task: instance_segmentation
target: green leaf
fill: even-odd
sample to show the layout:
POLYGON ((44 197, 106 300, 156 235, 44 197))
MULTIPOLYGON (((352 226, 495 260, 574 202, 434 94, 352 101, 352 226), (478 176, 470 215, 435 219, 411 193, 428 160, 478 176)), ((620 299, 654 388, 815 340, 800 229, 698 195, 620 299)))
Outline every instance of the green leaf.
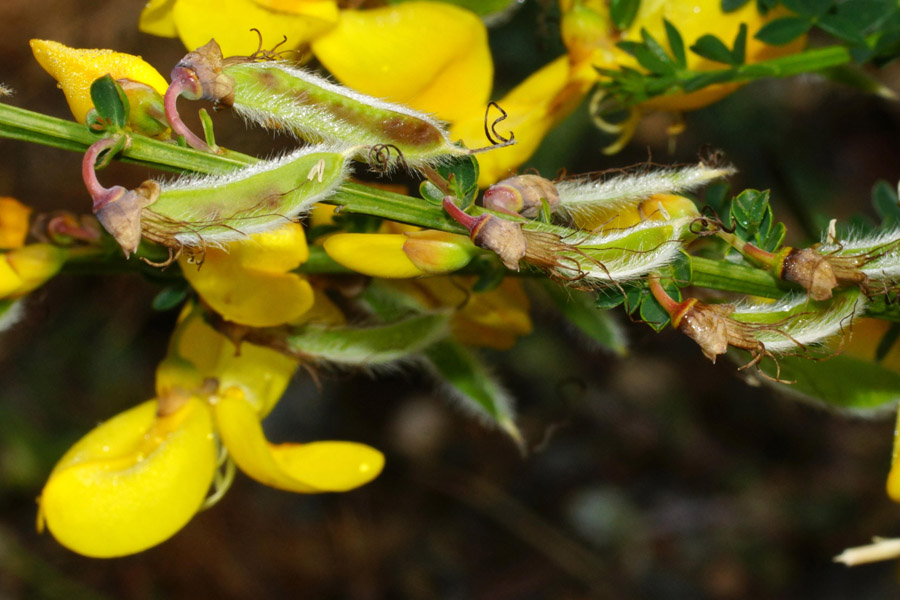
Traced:
POLYGON ((447 181, 451 194, 455 196, 462 202, 461 207, 464 209, 473 204, 478 191, 478 185, 479 169, 477 161, 473 156, 460 156, 436 167, 436 171, 447 181))
POLYGON ((617 44, 621 49, 635 57, 640 65, 652 73, 657 74, 670 74, 675 72, 675 68, 670 59, 666 60, 660 59, 646 44, 632 41, 622 41, 617 44))
POLYGON ((782 0, 782 4, 790 10, 795 13, 802 16, 815 17, 822 15, 830 9, 835 4, 834 0, 782 0))
POLYGON ((683 69, 687 66, 685 48, 683 39, 676 27, 667 20, 664 19, 664 24, 667 36, 669 46, 675 61, 679 68, 683 69))
POLYGON ((769 201, 769 191, 744 190, 740 195, 733 199, 729 215, 736 225, 735 234, 740 238, 768 251, 774 251, 783 239, 785 233, 782 225, 775 223, 769 201))
POLYGON ((722 0, 722 10, 727 13, 735 11, 739 9, 745 5, 749 0, 722 0))
POLYGON ((735 79, 737 72, 731 69, 723 69, 699 74, 687 80, 683 87, 685 92, 692 92, 714 84, 727 82, 735 79))
POLYGON ((800 17, 784 17, 769 22, 765 25, 755 34, 755 38, 767 44, 774 45, 783 45, 788 43, 807 33, 812 26, 813 22, 808 18, 800 17))
POLYGON ((97 114, 102 121, 106 123, 106 129, 119 130, 123 128, 127 121, 129 106, 127 97, 121 87, 108 73, 92 83, 90 89, 91 98, 97 114))
POLYGON ((700 37, 690 49, 696 54, 704 58, 714 61, 730 65, 734 64, 734 58, 731 51, 717 36, 707 34, 700 37))
POLYGON ((837 15, 825 15, 816 22, 819 28, 836 37, 857 45, 866 45, 866 40, 864 34, 856 28, 855 24, 850 20, 837 15))
POLYGON ((617 307, 625 302, 627 295, 622 293, 620 289, 614 286, 599 289, 595 296, 595 308, 600 311, 606 310, 617 307))
POLYGON ((340 365, 373 366, 384 364, 408 357, 419 352, 448 334, 448 315, 442 313, 415 316, 387 324, 368 327, 340 327, 326 328, 310 325, 293 331, 283 339, 285 346, 293 353, 340 365))
POLYGON ((638 12, 640 5, 640 0, 610 0, 609 5, 610 17, 614 25, 620 30, 624 30, 631 26, 638 12))
POLYGON ((174 308, 180 305, 187 297, 191 289, 189 285, 182 283, 166 287, 160 291, 154 298, 151 305, 154 310, 159 311, 166 311, 174 308))
POLYGON ((746 50, 747 28, 746 23, 741 23, 738 34, 736 35, 731 53, 733 61, 732 64, 739 65, 745 63, 746 50))
MULTIPOLYGON (((790 385, 778 384, 788 394, 797 394, 833 407, 842 409, 871 410, 895 405, 900 394, 900 375, 874 362, 845 355, 839 355, 823 361, 817 361, 797 356, 779 357, 780 379, 796 382, 790 385)), ((773 378, 776 374, 776 368, 771 359, 765 359, 761 366, 763 371, 773 378)))
MULTIPOLYGON (((640 318, 658 332, 665 328, 670 323, 670 316, 651 294, 647 288, 643 288, 644 292, 640 307, 640 318)), ((661 278, 660 282, 669 296, 679 302, 682 296, 680 289, 671 278, 661 278)))
POLYGON ((876 362, 881 362, 887 355, 893 347, 900 336, 900 323, 892 323, 889 328, 882 337, 876 349, 875 356, 876 362))
POLYGON ((565 318, 583 333, 603 347, 623 356, 627 355, 627 340, 623 329, 617 320, 607 311, 597 309, 595 299, 593 294, 563 287, 551 281, 543 280, 541 284, 546 293, 565 318))
POLYGON ((487 418, 510 436, 520 449, 524 451, 524 441, 520 432, 514 421, 514 410, 509 396, 490 374, 479 357, 457 342, 447 339, 434 344, 425 350, 425 355, 437 373, 449 386, 454 393, 452 395, 466 411, 487 418))
POLYGON ((898 198, 897 189, 884 180, 879 180, 873 187, 871 196, 872 200, 872 204, 878 214, 881 218, 881 224, 883 228, 888 228, 895 227, 900 221, 900 206, 898 206, 898 198))

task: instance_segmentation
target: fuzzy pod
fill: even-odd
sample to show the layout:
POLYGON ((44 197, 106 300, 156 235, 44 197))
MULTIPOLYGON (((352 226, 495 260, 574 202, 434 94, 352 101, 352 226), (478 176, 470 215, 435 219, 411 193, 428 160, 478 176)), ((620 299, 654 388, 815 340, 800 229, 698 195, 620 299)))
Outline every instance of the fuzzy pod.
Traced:
POLYGON ((340 143, 361 147, 355 158, 374 165, 386 167, 393 154, 399 154, 398 160, 411 167, 434 164, 447 157, 465 155, 469 151, 451 142, 444 124, 424 114, 403 106, 374 98, 335 84, 310 72, 279 61, 253 61, 221 58, 221 53, 213 42, 187 55, 172 72, 174 94, 180 93, 190 98, 203 98, 229 105, 246 120, 265 128, 285 130, 306 141, 317 143, 340 143))
POLYGON ((633 227, 566 240, 569 247, 559 252, 557 272, 564 277, 570 278, 577 277, 587 283, 606 284, 617 284, 643 276, 653 271, 661 269, 675 260, 686 242, 691 237, 690 226, 693 218, 684 218, 671 221, 657 221, 649 220, 633 227))
POLYGON ((592 229, 602 226, 622 212, 635 209, 643 202, 653 196, 663 194, 679 194, 697 189, 713 181, 733 174, 735 169, 729 166, 717 167, 701 164, 692 166, 635 173, 626 173, 603 179, 578 178, 555 183, 560 198, 558 212, 574 221, 581 228, 592 229))
POLYGON ((211 243, 218 244, 239 239, 249 234, 272 229, 308 211, 312 205, 328 197, 347 178, 349 151, 340 151, 328 146, 306 147, 274 160, 260 162, 243 169, 222 175, 184 178, 169 184, 161 184, 158 198, 143 210, 141 220, 145 237, 168 246, 200 246, 211 243))
POLYGON ((327 198, 349 174, 348 160, 354 149, 342 151, 329 146, 307 147, 275 159, 264 161, 224 174, 208 176, 189 175, 168 183, 147 180, 132 191, 119 186, 104 189, 97 180, 94 169, 97 154, 115 142, 107 138, 93 145, 83 160, 83 177, 94 202, 93 210, 98 220, 120 245, 127 256, 136 251, 142 238, 176 249, 221 244, 243 238, 250 234, 270 230, 295 219, 317 202, 327 198))

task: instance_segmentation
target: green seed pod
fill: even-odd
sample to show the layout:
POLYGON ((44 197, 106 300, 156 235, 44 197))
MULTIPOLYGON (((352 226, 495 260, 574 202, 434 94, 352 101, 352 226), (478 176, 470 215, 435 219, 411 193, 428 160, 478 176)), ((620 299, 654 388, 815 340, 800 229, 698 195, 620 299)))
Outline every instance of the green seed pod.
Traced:
POLYGON ((170 247, 195 246, 228 242, 250 234, 271 229, 306 212, 315 203, 329 196, 348 174, 348 152, 337 151, 330 146, 304 148, 274 160, 261 162, 228 174, 204 177, 188 177, 169 184, 161 184, 158 198, 143 210, 141 218, 144 237, 170 247))
POLYGON ((652 271, 658 270, 674 261, 688 239, 692 237, 690 228, 693 218, 684 218, 671 221, 647 221, 630 228, 581 237, 571 237, 565 240, 565 246, 556 251, 556 262, 553 271, 561 277, 602 285, 617 284, 643 276, 652 271))
POLYGON ((226 243, 256 232, 272 229, 304 213, 315 203, 328 197, 345 179, 349 171, 347 160, 356 149, 341 151, 329 146, 307 147, 276 159, 265 161, 223 175, 207 176, 187 176, 170 183, 147 181, 133 191, 117 186, 103 188, 97 180, 94 168, 99 153, 115 144, 114 140, 107 138, 93 145, 83 160, 83 174, 86 185, 94 200, 94 211, 99 221, 118 242, 127 256, 136 250, 142 238, 176 249, 226 243))
POLYGON ((174 98, 181 93, 192 99, 200 97, 230 106, 245 119, 266 128, 287 130, 305 141, 317 143, 341 143, 361 147, 356 158, 374 165, 387 167, 391 150, 399 154, 398 160, 410 167, 435 164, 445 157, 465 155, 469 151, 452 143, 443 124, 410 108, 376 99, 332 83, 307 71, 276 61, 255 62, 250 60, 222 59, 218 46, 212 41, 205 46, 187 55, 172 72, 173 85, 167 95, 167 107, 173 127, 193 144, 191 135, 180 130, 182 126, 176 112, 173 120, 174 98))

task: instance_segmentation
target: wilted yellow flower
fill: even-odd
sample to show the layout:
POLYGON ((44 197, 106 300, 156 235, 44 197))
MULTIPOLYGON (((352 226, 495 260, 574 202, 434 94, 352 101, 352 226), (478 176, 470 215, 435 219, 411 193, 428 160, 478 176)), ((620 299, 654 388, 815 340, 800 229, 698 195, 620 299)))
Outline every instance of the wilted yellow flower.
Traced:
POLYGON ((29 227, 29 217, 31 213, 31 209, 14 198, 8 197, 0 197, 0 249, 12 249, 21 247, 24 243, 29 227))
POLYGON ((384 463, 380 451, 352 442, 316 442, 305 444, 271 444, 266 440, 259 422, 278 401, 298 363, 274 351, 244 343, 238 356, 232 343, 204 323, 202 312, 188 308, 183 315, 167 356, 157 373, 158 400, 152 400, 125 412, 94 429, 65 454, 53 471, 40 497, 39 528, 47 527, 58 541, 75 552, 94 557, 113 557, 136 553, 163 542, 180 530, 203 505, 216 477, 220 444, 224 446, 235 463, 252 478, 277 488, 306 493, 345 491, 364 484, 378 475, 384 463))
POLYGON ((307 260, 309 255, 303 227, 296 223, 287 223, 282 227, 271 231, 252 234, 247 239, 231 243, 224 248, 207 248, 197 264, 191 264, 191 259, 183 257, 179 260, 185 277, 207 304, 227 320, 237 323, 257 327, 281 325, 298 319, 312 307, 314 299, 312 287, 305 278, 291 271, 307 260))
POLYGON ((67 255, 66 251, 51 245, 40 243, 25 246, 0 254, 0 299, 13 299, 18 298, 32 291, 43 284, 59 272, 65 262, 67 255))
POLYGON ((529 334, 533 328, 529 314, 530 303, 519 281, 513 278, 504 278, 500 285, 486 292, 475 292, 471 289, 478 279, 474 277, 458 277, 442 276, 392 282, 392 286, 417 301, 426 309, 457 309, 450 321, 452 335, 459 341, 469 345, 499 349, 509 349, 514 345, 519 336, 529 334))
POLYGON ((95 80, 108 74, 114 79, 128 79, 146 84, 161 94, 165 94, 168 83, 154 68, 139 57, 110 50, 88 49, 74 49, 54 41, 32 39, 30 43, 34 55, 39 64, 52 76, 57 80, 66 97, 70 108, 76 120, 83 123, 89 110, 94 107, 90 95, 90 87, 95 80))

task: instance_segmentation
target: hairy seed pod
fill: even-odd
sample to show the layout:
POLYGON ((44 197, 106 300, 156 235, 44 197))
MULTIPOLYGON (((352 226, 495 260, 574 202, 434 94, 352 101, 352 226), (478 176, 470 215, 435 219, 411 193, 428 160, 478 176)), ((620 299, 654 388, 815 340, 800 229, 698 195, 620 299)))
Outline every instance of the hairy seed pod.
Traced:
POLYGON ((518 215, 530 218, 535 218, 540 214, 542 207, 542 201, 546 201, 551 213, 555 212, 559 204, 559 197, 555 185, 549 180, 538 175, 528 174, 507 178, 491 186, 484 192, 483 201, 485 208, 509 214, 518 215))
POLYGON ((97 182, 94 166, 97 154, 113 142, 105 138, 89 150, 83 163, 83 174, 89 191, 94 199, 94 212, 101 223, 120 245, 127 256, 136 250, 142 238, 176 249, 220 244, 242 238, 249 234, 272 229, 303 214, 315 203, 328 197, 349 173, 348 159, 354 150, 340 151, 328 146, 307 147, 273 160, 263 161, 226 174, 210 176, 187 176, 170 183, 147 181, 133 191, 117 186, 105 189, 97 182))
MULTIPOLYGON (((362 147, 355 157, 378 167, 388 161, 391 149, 399 155, 398 159, 411 167, 433 164, 446 157, 465 155, 468 151, 452 143, 444 125, 422 113, 400 105, 383 101, 332 83, 305 70, 293 67, 284 62, 223 59, 215 40, 184 57, 172 72, 173 85, 167 95, 167 108, 173 113, 175 99, 180 94, 192 99, 200 97, 230 106, 246 120, 266 128, 285 130, 306 141, 317 143, 340 143, 362 147)), ((181 133, 173 120, 175 130, 181 133)))
POLYGON ((677 194, 697 189, 713 181, 733 174, 736 170, 731 166, 715 167, 700 164, 687 167, 621 174, 605 179, 595 180, 583 178, 578 178, 555 183, 559 196, 559 213, 569 218, 582 229, 594 229, 602 226, 623 212, 635 208, 644 201, 657 194, 677 194))

